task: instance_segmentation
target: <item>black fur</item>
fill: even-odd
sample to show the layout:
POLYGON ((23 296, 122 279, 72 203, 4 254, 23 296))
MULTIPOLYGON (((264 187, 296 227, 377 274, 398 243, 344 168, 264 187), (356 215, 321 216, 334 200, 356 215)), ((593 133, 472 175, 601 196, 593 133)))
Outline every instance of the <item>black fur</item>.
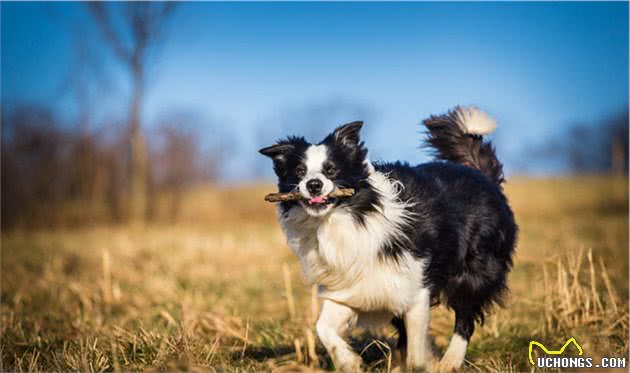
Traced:
MULTIPOLYGON (((435 150, 438 161, 415 166, 400 162, 376 164, 375 169, 388 175, 390 179, 400 182, 403 186, 399 199, 408 202, 413 223, 404 228, 405 240, 393 240, 380 250, 381 259, 396 260, 404 251, 426 260, 425 286, 430 289, 434 302, 441 302, 456 312, 455 331, 467 340, 473 334, 475 321, 483 323, 485 313, 495 304, 501 304, 507 288, 506 277, 512 266, 512 257, 517 237, 517 229, 512 212, 500 186, 504 179, 501 165, 491 144, 478 136, 467 135, 452 112, 442 116, 434 116, 424 121, 429 133, 427 141, 435 150)), ((333 202, 350 209, 358 222, 363 224, 366 214, 378 213, 382 197, 368 182, 369 167, 365 161, 367 150, 359 138, 360 121, 339 128, 321 142, 328 147, 327 158, 335 172, 327 176, 338 187, 354 188, 356 193, 353 197, 333 202)), ((271 157, 279 180, 278 186, 281 192, 293 190, 300 180, 295 170, 304 160, 304 153, 309 145, 303 138, 291 137, 269 148, 262 149, 261 153, 271 157)), ((404 327, 399 319, 394 319, 394 325, 401 331, 401 343, 405 343, 404 327)), ((293 206, 296 202, 283 202, 280 206, 283 213, 293 206)))
POLYGON ((403 356, 401 356, 401 362, 406 360, 404 356, 406 352, 407 346, 407 332, 403 318, 397 316, 392 319, 391 323, 398 332, 398 338, 396 348, 403 356))
POLYGON ((506 290, 506 276, 512 265, 512 256, 516 240, 517 229, 513 215, 501 190, 477 170, 449 162, 433 162, 414 167, 401 163, 392 163, 376 165, 377 170, 389 173, 391 178, 401 181, 405 186, 400 195, 401 200, 411 200, 416 203, 410 209, 415 215, 413 225, 407 228, 405 233, 415 245, 404 247, 388 248, 394 254, 405 249, 416 256, 428 259, 428 265, 425 274, 426 287, 430 287, 434 300, 443 299, 446 305, 456 312, 456 331, 464 337, 471 337, 473 330, 473 320, 483 322, 485 312, 489 310, 493 303, 500 303, 506 290))
MULTIPOLYGON (((297 188, 298 183, 301 179, 296 173, 297 168, 303 161, 302 157, 307 148, 311 145, 302 137, 291 136, 282 140, 278 140, 276 144, 259 150, 260 153, 271 158, 273 161, 274 170, 279 179, 278 186, 279 192, 283 193, 292 191, 297 188)), ((287 211, 298 203, 293 201, 289 201, 280 203, 281 211, 287 211)))
POLYGON ((504 180, 502 165, 496 156, 494 148, 490 142, 484 142, 482 136, 467 134, 463 129, 457 116, 457 111, 461 108, 457 107, 445 114, 438 116, 432 116, 423 122, 429 132, 426 140, 428 146, 434 148, 433 154, 439 159, 461 164, 478 170, 487 176, 498 185, 502 184, 504 180))

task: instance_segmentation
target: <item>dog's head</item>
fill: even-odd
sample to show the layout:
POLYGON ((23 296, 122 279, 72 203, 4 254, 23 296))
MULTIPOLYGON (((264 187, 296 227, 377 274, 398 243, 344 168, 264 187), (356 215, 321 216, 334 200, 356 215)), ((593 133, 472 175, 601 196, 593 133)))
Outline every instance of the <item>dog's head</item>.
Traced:
POLYGON ((260 153, 273 159, 274 170, 279 180, 278 184, 280 192, 286 192, 297 191, 305 198, 297 203, 312 216, 324 216, 342 201, 327 197, 333 190, 343 188, 359 188, 361 184, 366 182, 370 166, 366 159, 367 150, 360 138, 360 132, 363 122, 352 122, 339 127, 317 144, 310 144, 302 137, 291 137, 279 141, 274 145, 261 149, 260 153))

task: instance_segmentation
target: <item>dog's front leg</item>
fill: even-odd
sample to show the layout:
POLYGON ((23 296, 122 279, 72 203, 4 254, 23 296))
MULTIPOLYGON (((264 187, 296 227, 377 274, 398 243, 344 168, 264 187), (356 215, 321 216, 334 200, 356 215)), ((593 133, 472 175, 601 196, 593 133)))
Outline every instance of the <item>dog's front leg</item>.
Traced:
POLYGON ((429 335, 430 303, 430 293, 428 289, 422 289, 417 297, 415 302, 405 314, 404 318, 407 335, 407 344, 406 371, 412 371, 419 368, 423 368, 430 372, 433 358, 431 348, 429 335))
POLYGON ((316 325, 317 334, 331 357, 336 368, 341 371, 348 372, 361 372, 361 359, 350 347, 343 338, 351 328, 356 325, 358 317, 357 313, 349 307, 330 300, 324 300, 319 318, 316 325))

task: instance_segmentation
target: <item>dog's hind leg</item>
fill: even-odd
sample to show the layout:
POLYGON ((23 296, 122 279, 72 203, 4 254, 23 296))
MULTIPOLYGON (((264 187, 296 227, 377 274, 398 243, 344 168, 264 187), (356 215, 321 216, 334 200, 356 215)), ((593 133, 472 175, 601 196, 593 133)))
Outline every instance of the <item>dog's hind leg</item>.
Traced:
POLYGON ((405 326, 403 318, 397 316, 392 319, 391 323, 396 329, 398 333, 398 338, 395 353, 395 361, 401 365, 405 364, 407 353, 407 335, 405 326))
POLYGON ((430 293, 428 289, 422 289, 418 295, 414 304, 405 314, 404 318, 406 330, 407 343, 406 366, 406 371, 412 371, 417 368, 431 370, 432 358, 431 344, 429 336, 430 304, 430 293))
POLYGON ((358 320, 358 314, 351 308, 330 300, 324 300, 319 318, 316 325, 316 330, 319 338, 331 357, 336 368, 341 371, 346 372, 361 372, 361 357, 355 353, 343 338, 348 333, 351 328, 355 326, 358 320))
POLYGON ((455 308, 455 325, 454 332, 449 345, 445 353, 440 362, 439 372, 451 372, 459 369, 463 364, 468 344, 471 337, 474 331, 474 319, 471 312, 468 310, 460 308, 455 308))

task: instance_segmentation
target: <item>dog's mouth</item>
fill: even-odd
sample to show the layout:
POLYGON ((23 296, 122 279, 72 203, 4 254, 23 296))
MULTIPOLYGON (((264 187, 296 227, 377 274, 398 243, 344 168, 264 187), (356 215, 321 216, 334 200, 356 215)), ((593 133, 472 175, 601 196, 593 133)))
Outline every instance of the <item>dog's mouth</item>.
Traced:
POLYGON ((310 205, 324 205, 330 203, 331 201, 330 202, 331 199, 326 196, 315 196, 317 197, 313 197, 307 200, 307 203, 310 205))
POLYGON ((301 203, 305 209, 317 213, 322 213, 328 210, 335 203, 337 199, 332 197, 324 196, 316 196, 309 199, 301 200, 301 203))

